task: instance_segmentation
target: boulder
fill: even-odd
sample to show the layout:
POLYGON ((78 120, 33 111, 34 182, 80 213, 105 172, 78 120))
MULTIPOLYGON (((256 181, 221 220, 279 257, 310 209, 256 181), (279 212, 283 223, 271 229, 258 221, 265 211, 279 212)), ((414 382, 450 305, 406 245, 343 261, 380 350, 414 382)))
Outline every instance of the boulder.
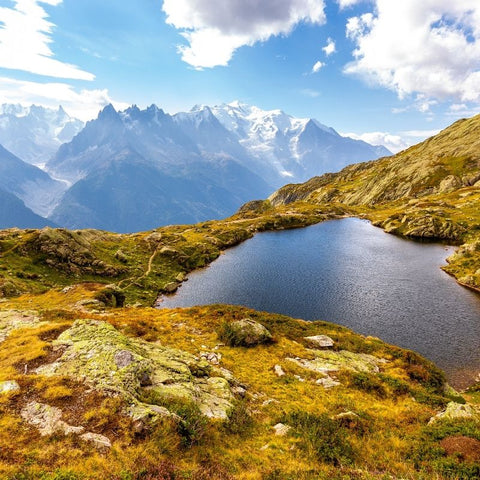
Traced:
POLYGON ((221 337, 229 346, 238 346, 253 347, 262 344, 271 343, 273 339, 271 333, 261 324, 249 318, 244 318, 244 319, 232 322, 224 327, 221 337))
POLYGON ((279 423, 272 427, 274 428, 276 437, 277 436, 283 436, 287 435, 291 428, 290 426, 280 423, 279 423))
POLYGON ((326 348, 333 347, 334 343, 333 338, 332 340, 329 336, 323 335, 316 335, 314 336, 303 337, 309 344, 311 344, 315 347, 326 348))
POLYGON ((429 424, 435 423, 437 421, 445 419, 453 420, 454 419, 470 419, 474 421, 480 421, 480 412, 471 405, 467 404, 461 404, 454 402, 449 402, 445 410, 439 413, 430 419, 429 424))
POLYGON ((285 376, 285 372, 284 371, 280 365, 275 365, 274 367, 274 371, 277 376, 280 377, 285 376))
POLYGON ((163 288, 163 290, 167 293, 174 293, 178 288, 178 283, 176 282, 170 282, 166 284, 165 284, 163 288))

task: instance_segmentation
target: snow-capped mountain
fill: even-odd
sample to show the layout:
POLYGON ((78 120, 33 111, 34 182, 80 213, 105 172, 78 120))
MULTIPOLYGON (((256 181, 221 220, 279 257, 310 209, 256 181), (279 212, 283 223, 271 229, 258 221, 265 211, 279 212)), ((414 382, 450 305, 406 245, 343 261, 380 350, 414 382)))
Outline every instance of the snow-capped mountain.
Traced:
POLYGON ((369 160, 391 154, 387 149, 339 135, 334 129, 313 119, 295 118, 279 110, 264 111, 254 106, 234 102, 213 107, 196 106, 189 111, 170 115, 155 105, 142 110, 135 105, 118 113, 112 105, 107 106, 81 129, 82 123, 71 118, 60 107, 56 110, 33 106, 26 108, 16 105, 3 105, 0 109, 0 144, 3 137, 5 146, 19 157, 42 167, 45 172, 26 164, 7 151, 0 150, 0 188, 14 194, 36 213, 48 217, 59 225, 74 228, 99 228, 122 231, 147 229, 170 223, 188 223, 228 216, 244 202, 257 198, 265 198, 273 191, 286 183, 299 182, 328 171, 337 171, 350 163, 369 160))
POLYGON ((172 117, 154 105, 144 110, 134 106, 120 113, 110 105, 102 110, 97 119, 88 122, 84 129, 68 143, 61 146, 54 158, 47 165, 47 170, 57 177, 67 179, 74 184, 66 193, 51 217, 56 223, 73 228, 87 227, 126 231, 147 229, 170 223, 189 223, 226 216, 232 213, 243 203, 254 198, 264 198, 273 190, 272 186, 237 160, 234 154, 243 149, 214 116, 187 114, 172 117))
POLYGON ((0 108, 0 144, 21 159, 31 164, 38 165, 45 164, 55 153, 62 144, 71 140, 84 126, 83 122, 68 115, 61 106, 57 110, 34 105, 27 107, 15 104, 2 104, 0 108))
POLYGON ((288 182, 300 182, 324 173, 337 171, 349 164, 391 155, 391 152, 382 146, 373 146, 364 142, 341 136, 333 129, 314 119, 292 117, 280 110, 266 111, 237 101, 232 103, 215 106, 211 110, 225 128, 232 132, 251 157, 255 159, 266 168, 270 168, 270 181, 278 185, 288 182))

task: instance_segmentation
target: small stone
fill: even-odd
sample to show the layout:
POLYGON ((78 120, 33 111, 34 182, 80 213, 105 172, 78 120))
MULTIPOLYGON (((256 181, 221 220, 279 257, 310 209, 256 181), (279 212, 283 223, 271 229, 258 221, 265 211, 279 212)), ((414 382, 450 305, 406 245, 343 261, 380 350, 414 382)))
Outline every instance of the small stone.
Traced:
POLYGON ((262 407, 265 407, 271 404, 272 403, 281 403, 278 400, 274 399, 269 399, 265 400, 262 404, 262 407))
POLYGON ((310 343, 315 345, 316 347, 325 348, 333 347, 334 343, 333 339, 325 335, 315 335, 317 336, 312 336, 304 337, 305 341, 306 340, 310 343))
POLYGON ((241 396, 239 397, 244 398, 246 394, 246 390, 245 388, 240 386, 236 386, 231 389, 233 394, 236 395, 241 396))
POLYGON ((290 431, 291 427, 287 425, 281 423, 277 423, 273 428, 275 431, 275 435, 278 436, 284 436, 290 431))
POLYGON ((2 381, 4 382, 0 382, 0 394, 10 393, 11 392, 20 390, 20 388, 19 384, 15 381, 2 381))
POLYGON ((133 355, 130 351, 126 350, 121 350, 116 353, 114 357, 115 364, 116 364, 118 368, 124 368, 133 363, 135 359, 133 355))
POLYGON ((90 432, 88 432, 81 435, 80 436, 81 439, 87 442, 91 442, 97 448, 101 450, 108 449, 112 447, 111 442, 108 437, 90 432))
POLYGON ((285 376, 285 373, 281 366, 277 364, 277 365, 274 366, 274 370, 275 374, 279 377, 285 376))
POLYGON ((219 365, 219 362, 222 356, 220 353, 208 352, 204 352, 206 353, 202 353, 200 356, 205 359, 209 362, 214 365, 219 365))
POLYGON ((294 375, 294 378, 301 382, 305 382, 305 379, 302 377, 298 375, 294 375))
POLYGON ((185 274, 181 272, 182 273, 177 274, 177 276, 175 278, 176 281, 180 283, 185 281, 185 274))
POLYGON ((359 417, 356 413, 351 411, 346 411, 348 412, 343 412, 335 416, 335 419, 338 419, 343 420, 343 419, 352 421, 358 419, 359 417))

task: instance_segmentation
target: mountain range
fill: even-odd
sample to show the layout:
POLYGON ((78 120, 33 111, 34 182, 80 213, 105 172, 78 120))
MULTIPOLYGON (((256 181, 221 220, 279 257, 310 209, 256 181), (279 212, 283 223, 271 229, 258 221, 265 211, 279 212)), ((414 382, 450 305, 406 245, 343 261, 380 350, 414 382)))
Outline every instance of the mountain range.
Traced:
POLYGON ((288 181, 302 181, 328 171, 337 171, 348 164, 391 154, 387 149, 339 135, 335 130, 315 120, 294 118, 279 110, 266 111, 237 102, 212 107, 196 105, 191 111, 169 115, 155 105, 142 110, 135 105, 118 113, 112 105, 107 105, 94 120, 87 122, 83 129, 81 122, 71 119, 62 109, 52 110, 32 106, 28 109, 4 104, 0 121, 0 143, 23 160, 40 166, 45 170, 26 171, 25 162, 19 163, 14 174, 5 172, 5 179, 15 178, 14 185, 4 189, 20 198, 34 213, 47 217, 56 224, 70 228, 94 228, 125 232, 144 230, 171 223, 191 223, 228 216, 244 203, 255 198, 263 198, 288 181))
POLYGON ((83 127, 85 123, 78 119, 70 117, 60 105, 57 110, 34 105, 26 107, 16 104, 2 104, 0 108, 0 144, 12 153, 26 162, 36 165, 43 165, 51 158, 62 144, 71 140, 83 127))

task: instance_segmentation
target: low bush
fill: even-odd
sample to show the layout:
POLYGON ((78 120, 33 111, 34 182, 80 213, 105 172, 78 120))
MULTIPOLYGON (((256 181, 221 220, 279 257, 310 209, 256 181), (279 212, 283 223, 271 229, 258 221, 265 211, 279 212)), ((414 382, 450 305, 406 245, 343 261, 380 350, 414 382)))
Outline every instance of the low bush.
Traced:
POLYGON ((319 460, 334 465, 349 464, 353 463, 355 457, 353 448, 347 437, 348 430, 342 426, 340 422, 332 419, 326 414, 321 414, 317 415, 301 411, 295 411, 285 416, 283 422, 292 427, 294 433, 300 440, 300 445, 319 460))

